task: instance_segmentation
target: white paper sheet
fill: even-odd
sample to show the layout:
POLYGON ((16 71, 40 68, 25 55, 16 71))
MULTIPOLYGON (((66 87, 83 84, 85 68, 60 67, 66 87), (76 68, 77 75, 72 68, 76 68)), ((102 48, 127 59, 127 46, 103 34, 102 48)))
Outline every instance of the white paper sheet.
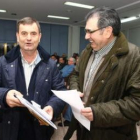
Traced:
POLYGON ((24 98, 22 97, 20 97, 16 95, 15 97, 19 99, 22 104, 24 105, 31 111, 36 115, 39 117, 45 122, 54 128, 57 129, 56 125, 51 121, 51 116, 45 112, 45 111, 40 108, 40 104, 39 106, 36 102, 32 101, 31 100, 32 104, 24 98))
POLYGON ((73 90, 61 91, 52 90, 53 93, 58 97, 70 105, 72 109, 72 111, 75 117, 83 126, 89 130, 90 130, 90 121, 86 118, 80 113, 82 111, 80 110, 84 108, 84 106, 81 99, 80 98, 78 93, 77 90, 73 90))

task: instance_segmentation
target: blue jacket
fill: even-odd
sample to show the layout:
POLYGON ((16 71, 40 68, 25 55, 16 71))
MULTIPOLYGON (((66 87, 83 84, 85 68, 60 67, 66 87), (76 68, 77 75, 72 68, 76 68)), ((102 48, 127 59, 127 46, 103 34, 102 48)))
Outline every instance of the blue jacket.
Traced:
POLYGON ((61 71, 62 73, 62 77, 66 77, 70 75, 73 70, 75 66, 76 65, 67 65, 64 67, 63 68, 61 71))
MULTIPOLYGON (((17 132, 19 125, 19 114, 18 109, 20 108, 13 108, 7 107, 4 103, 4 101, 7 91, 11 89, 16 89, 15 79, 17 66, 18 66, 17 62, 18 58, 20 55, 20 49, 18 45, 4 56, 0 57, 0 114, 1 118, 0 123, 0 139, 3 140, 16 140, 17 136, 17 132)), ((51 91, 52 90, 66 90, 65 88, 63 79, 59 70, 58 70, 54 61, 50 59, 50 56, 42 47, 38 46, 38 51, 42 59, 39 65, 39 67, 36 78, 35 85, 36 85, 33 100, 39 104, 40 104, 42 108, 48 105, 52 106, 54 111, 54 117, 57 117, 63 109, 65 103, 54 95, 51 91)), ((37 139, 40 140, 42 139, 37 139)))

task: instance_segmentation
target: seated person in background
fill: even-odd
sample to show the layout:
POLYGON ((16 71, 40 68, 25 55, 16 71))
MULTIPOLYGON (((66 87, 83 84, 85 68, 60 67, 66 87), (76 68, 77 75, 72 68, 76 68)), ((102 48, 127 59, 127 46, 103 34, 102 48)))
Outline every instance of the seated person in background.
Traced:
POLYGON ((51 55, 51 59, 54 60, 57 64, 57 57, 55 55, 51 55))
POLYGON ((59 55, 55 52, 53 54, 56 58, 58 62, 59 59, 59 55))
POLYGON ((68 65, 67 65, 61 70, 62 74, 62 78, 63 76, 64 78, 69 76, 73 70, 75 66, 74 63, 75 65, 75 59, 72 57, 71 56, 68 60, 68 65))
MULTIPOLYGON (((65 119, 64 124, 64 126, 69 126, 72 118, 72 111, 70 105, 67 105, 66 109, 63 115, 64 119, 65 119)), ((59 127, 63 126, 61 122, 57 124, 59 125, 57 126, 61 126, 59 127)))
POLYGON ((67 58, 67 56, 64 52, 61 57, 65 58, 66 60, 67 58))
MULTIPOLYGON (((63 76, 66 83, 67 89, 69 89, 68 86, 68 82, 70 75, 72 72, 75 66, 74 63, 75 65, 75 58, 71 57, 70 57, 68 61, 68 65, 67 65, 61 70, 62 72, 62 78, 63 76)), ((69 125, 71 121, 72 115, 72 111, 70 106, 68 105, 65 114, 64 112, 64 117, 65 121, 64 122, 64 126, 69 126, 69 125)), ((62 123, 58 123, 58 126, 62 126, 62 123)))
POLYGON ((77 65, 79 60, 79 56, 77 56, 75 65, 77 65))
POLYGON ((76 62, 79 56, 79 54, 77 53, 73 53, 73 56, 71 57, 75 58, 76 62))
POLYGON ((57 66, 59 70, 63 69, 64 66, 66 66, 66 59, 64 57, 60 57, 59 60, 59 64, 58 62, 57 66))

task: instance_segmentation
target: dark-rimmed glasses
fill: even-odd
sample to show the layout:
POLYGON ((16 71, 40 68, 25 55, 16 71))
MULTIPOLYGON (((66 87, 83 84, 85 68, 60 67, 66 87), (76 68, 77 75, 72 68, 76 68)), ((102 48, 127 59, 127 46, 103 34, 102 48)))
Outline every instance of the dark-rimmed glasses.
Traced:
POLYGON ((85 33, 87 33, 91 34, 95 32, 104 28, 107 28, 105 27, 101 27, 101 28, 94 30, 93 31, 88 29, 85 29, 85 33))

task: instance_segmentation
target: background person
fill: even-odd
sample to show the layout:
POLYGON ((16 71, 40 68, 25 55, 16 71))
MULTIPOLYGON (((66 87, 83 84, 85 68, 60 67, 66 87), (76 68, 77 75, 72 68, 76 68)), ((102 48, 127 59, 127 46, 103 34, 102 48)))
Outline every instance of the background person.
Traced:
POLYGON ((63 66, 63 69, 61 69, 62 74, 62 78, 63 76, 64 78, 69 76, 73 70, 75 66, 75 59, 72 57, 71 56, 68 60, 68 66, 67 64, 64 68, 63 66))
POLYGON ((57 57, 55 55, 51 55, 51 59, 56 62, 57 65, 58 62, 57 57))
MULTIPOLYGON (((62 74, 62 77, 64 77, 66 87, 67 87, 68 90, 69 88, 69 79, 73 70, 75 66, 75 58, 71 57, 68 59, 68 65, 67 65, 61 70, 62 74)), ((64 126, 69 126, 70 122, 71 122, 72 112, 71 108, 68 104, 67 107, 65 111, 63 116, 65 120, 64 122, 64 126)), ((62 123, 58 123, 58 126, 62 126, 62 123)))
POLYGON ((59 70, 63 69, 66 65, 66 59, 63 57, 59 57, 59 64, 58 62, 57 66, 59 70))

